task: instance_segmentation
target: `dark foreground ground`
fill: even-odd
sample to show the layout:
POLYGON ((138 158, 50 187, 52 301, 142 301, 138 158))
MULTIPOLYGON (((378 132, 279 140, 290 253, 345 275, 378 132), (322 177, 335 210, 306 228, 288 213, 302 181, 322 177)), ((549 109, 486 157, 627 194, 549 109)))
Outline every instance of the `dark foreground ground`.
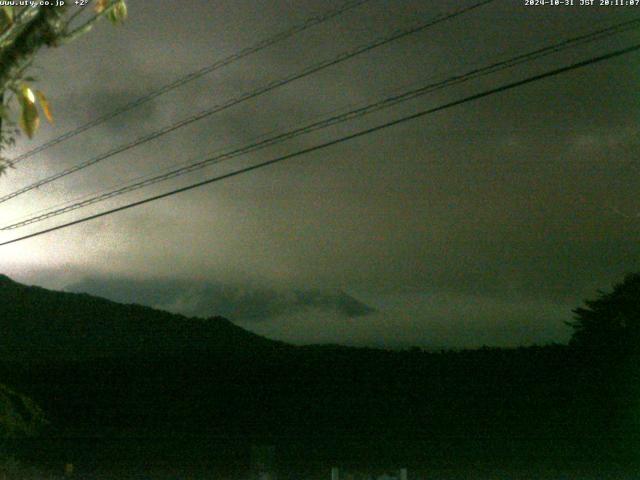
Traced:
MULTIPOLYGON (((23 464, 36 467, 32 478, 60 476, 66 463, 74 463, 76 478, 179 478, 258 479, 259 446, 269 445, 269 469, 278 480, 330 479, 331 466, 342 468, 341 480, 372 480, 406 466, 411 479, 514 478, 567 479, 640 478, 640 358, 612 356, 594 357, 591 353, 557 346, 510 350, 489 349, 448 353, 360 351, 338 348, 286 349, 255 357, 213 357, 197 355, 183 358, 102 360, 79 362, 0 363, 0 373, 10 386, 31 396, 46 411, 51 422, 38 438, 13 442, 5 447, 23 464)), ((24 473, 12 478, 29 478, 24 473)))
MULTIPOLYGON (((431 352, 416 348, 400 351, 324 346, 295 347, 254 335, 221 318, 191 319, 137 305, 123 305, 95 297, 24 286, 0 275, 0 383, 35 400, 48 419, 36 438, 3 447, 23 464, 35 467, 34 472, 14 471, 7 479, 61 475, 65 464, 74 464, 76 478, 183 478, 258 479, 258 465, 263 462, 278 480, 329 479, 332 466, 343 468, 342 480, 368 480, 406 466, 409 480, 439 478, 539 478, 543 479, 640 478, 640 337, 627 335, 602 342, 508 349, 484 348, 474 350, 431 352)), ((637 294, 635 289, 622 297, 630 318, 637 319, 637 294)), ((25 402, 12 400, 14 410, 29 415, 25 402)))
MULTIPOLYGON (((44 438, 12 444, 12 449, 23 465, 31 465, 32 471, 23 475, 28 478, 63 478, 65 463, 74 463, 74 478, 99 479, 132 478, 259 479, 261 470, 268 470, 273 478, 284 480, 304 479, 315 480, 331 480, 331 467, 339 467, 340 480, 375 480, 385 476, 399 478, 399 468, 407 468, 408 479, 550 479, 640 479, 640 441, 625 439, 625 451, 602 456, 604 438, 446 438, 405 441, 389 438, 286 439, 213 438, 201 436, 178 435, 174 437, 101 439, 95 438, 44 438)), ((609 439, 610 444, 621 439, 609 439)))

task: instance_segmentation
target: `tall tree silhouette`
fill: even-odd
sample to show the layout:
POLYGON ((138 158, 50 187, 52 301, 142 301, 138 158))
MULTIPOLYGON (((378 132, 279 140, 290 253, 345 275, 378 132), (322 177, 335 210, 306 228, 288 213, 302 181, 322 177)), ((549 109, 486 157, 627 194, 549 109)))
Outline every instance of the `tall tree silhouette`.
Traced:
POLYGON ((599 292, 599 297, 594 300, 585 300, 585 307, 579 307, 574 310, 574 321, 567 323, 575 330, 570 343, 574 346, 605 350, 613 352, 640 352, 640 272, 625 275, 623 282, 614 285, 611 293, 599 292))

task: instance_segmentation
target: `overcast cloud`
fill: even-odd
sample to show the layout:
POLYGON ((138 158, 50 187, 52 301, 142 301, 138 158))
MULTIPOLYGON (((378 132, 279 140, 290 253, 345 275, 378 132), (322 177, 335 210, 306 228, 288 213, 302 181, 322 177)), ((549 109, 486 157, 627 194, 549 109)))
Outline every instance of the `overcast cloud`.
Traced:
MULTIPOLYGON (((640 229, 639 56, 632 54, 445 111, 297 159, 92 222, 5 247, 2 270, 16 280, 61 289, 86 280, 176 286, 168 297, 185 298, 207 283, 252 289, 344 291, 377 311, 354 319, 337 309, 311 306, 283 311, 261 322, 235 321, 262 334, 290 341, 385 345, 464 346, 488 344, 510 345, 566 341, 571 308, 630 271, 640 270, 640 229)), ((208 118, 2 205, 0 219, 4 224, 16 217, 228 148, 244 144, 263 134, 295 127, 413 85, 427 83, 630 18, 630 8, 532 8, 515 1, 499 0, 488 6, 208 118)), ((105 24, 77 43, 41 54, 36 72, 55 107, 56 125, 44 128, 34 142, 20 141, 15 155, 132 100, 149 90, 238 50, 340 2, 310 1, 248 1, 130 1, 130 21, 121 29, 105 24)), ((25 162, 0 181, 1 195, 184 117, 424 17, 457 8, 462 2, 385 2, 374 0, 342 17, 182 87, 25 162)), ((542 61, 448 89, 364 119, 309 136, 133 194, 27 228, 26 233, 182 185, 524 77, 638 42, 638 33, 630 33, 549 57, 542 61)), ((23 232, 15 230, 0 237, 5 241, 23 232)))

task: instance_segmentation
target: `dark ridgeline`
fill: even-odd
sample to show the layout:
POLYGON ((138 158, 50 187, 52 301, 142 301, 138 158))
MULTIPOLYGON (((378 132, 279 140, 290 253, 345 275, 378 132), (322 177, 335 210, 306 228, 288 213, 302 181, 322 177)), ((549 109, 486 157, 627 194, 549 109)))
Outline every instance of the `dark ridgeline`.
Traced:
MULTIPOLYGON (((251 334, 223 318, 193 319, 137 305, 125 305, 84 294, 61 293, 22 285, 2 276, 0 280, 0 377, 4 383, 36 400, 52 423, 23 453, 41 458, 78 457, 124 462, 155 458, 167 462, 245 462, 250 444, 279 444, 279 462, 351 462, 417 465, 425 464, 460 465, 477 462, 561 465, 570 462, 627 466, 637 457, 640 414, 637 347, 617 350, 558 345, 510 349, 487 348, 436 353, 415 349, 394 352, 365 348, 330 346, 295 347, 251 334)), ((637 333, 640 298, 633 289, 624 308, 632 320, 626 320, 621 335, 628 336, 631 327, 637 333)), ((626 279, 637 285, 638 276, 626 279)))
POLYGON ((236 351, 253 349, 274 348, 279 344, 253 334, 220 317, 205 319, 194 319, 133 304, 124 305, 90 295, 51 291, 37 287, 28 287, 12 281, 7 276, 0 276, 0 324, 3 334, 0 344, 0 358, 24 361, 88 360, 86 359, 176 354, 230 350, 236 351))

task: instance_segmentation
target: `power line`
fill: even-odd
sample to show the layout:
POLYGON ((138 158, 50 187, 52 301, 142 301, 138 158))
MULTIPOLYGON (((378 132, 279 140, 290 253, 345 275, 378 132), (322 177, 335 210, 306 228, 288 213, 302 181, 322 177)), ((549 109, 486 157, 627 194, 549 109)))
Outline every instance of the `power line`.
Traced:
POLYGON ((590 33, 575 37, 480 68, 433 83, 382 99, 376 102, 279 134, 230 151, 153 176, 144 178, 119 188, 109 190, 46 212, 41 214, 34 214, 23 220, 4 226, 0 230, 10 230, 42 221, 161 182, 240 156, 280 143, 301 135, 306 134, 378 111, 438 90, 455 85, 496 72, 583 44, 604 38, 640 26, 640 17, 590 33))
POLYGON ((146 94, 106 114, 61 135, 11 160, 14 165, 53 146, 63 142, 79 134, 103 123, 119 115, 135 108, 185 84, 251 55, 289 38, 310 28, 338 16, 347 11, 366 3, 371 0, 349 0, 339 7, 326 13, 308 18, 301 23, 253 45, 228 56, 198 70, 194 71, 146 94))
MULTIPOLYGON (((56 216, 59 214, 68 212, 67 207, 73 207, 82 203, 81 207, 72 208, 74 210, 86 206, 84 203, 97 198, 128 187, 132 184, 152 179, 177 170, 191 167, 193 164, 189 161, 181 164, 181 166, 171 165, 158 170, 150 174, 144 174, 118 183, 107 188, 77 196, 77 197, 71 200, 66 200, 53 205, 36 210, 27 214, 23 214, 15 218, 13 222, 29 221, 29 223, 35 223, 34 217, 48 216, 56 216), (59 212, 64 209, 66 212, 59 212)), ((251 145, 256 144, 266 139, 274 138, 274 135, 279 136, 285 133, 282 128, 277 128, 256 136, 251 139, 251 145)), ((351 111, 352 107, 342 107, 333 109, 326 113, 337 115, 341 112, 351 111)), ((219 156, 227 152, 223 147, 212 151, 211 155, 219 156)), ((322 118, 322 114, 312 115, 312 119, 322 118)), ((13 229, 13 224, 6 227, 6 229, 13 229)), ((367 102, 360 102, 360 105, 365 105, 367 102)), ((91 201, 92 204, 102 200, 91 201)))
POLYGON ((636 44, 601 56, 592 58, 517 81, 432 108, 428 109, 345 136, 250 166, 177 189, 92 215, 70 222, 36 232, 14 239, 0 243, 0 246, 4 246, 72 226, 125 210, 191 190, 206 185, 217 182, 293 158, 307 154, 339 144, 440 111, 531 83, 590 65, 640 50, 640 44, 636 44))
POLYGON ((135 140, 127 144, 117 147, 98 156, 28 185, 0 198, 0 203, 4 202, 59 179, 100 162, 106 159, 167 134, 185 126, 281 87, 362 54, 397 40, 419 32, 444 21, 451 19, 494 1, 496 0, 483 0, 474 4, 437 17, 409 28, 398 30, 390 35, 381 38, 343 53, 332 59, 326 60, 306 68, 299 72, 269 83, 255 90, 243 94, 224 103, 198 113, 135 140))

